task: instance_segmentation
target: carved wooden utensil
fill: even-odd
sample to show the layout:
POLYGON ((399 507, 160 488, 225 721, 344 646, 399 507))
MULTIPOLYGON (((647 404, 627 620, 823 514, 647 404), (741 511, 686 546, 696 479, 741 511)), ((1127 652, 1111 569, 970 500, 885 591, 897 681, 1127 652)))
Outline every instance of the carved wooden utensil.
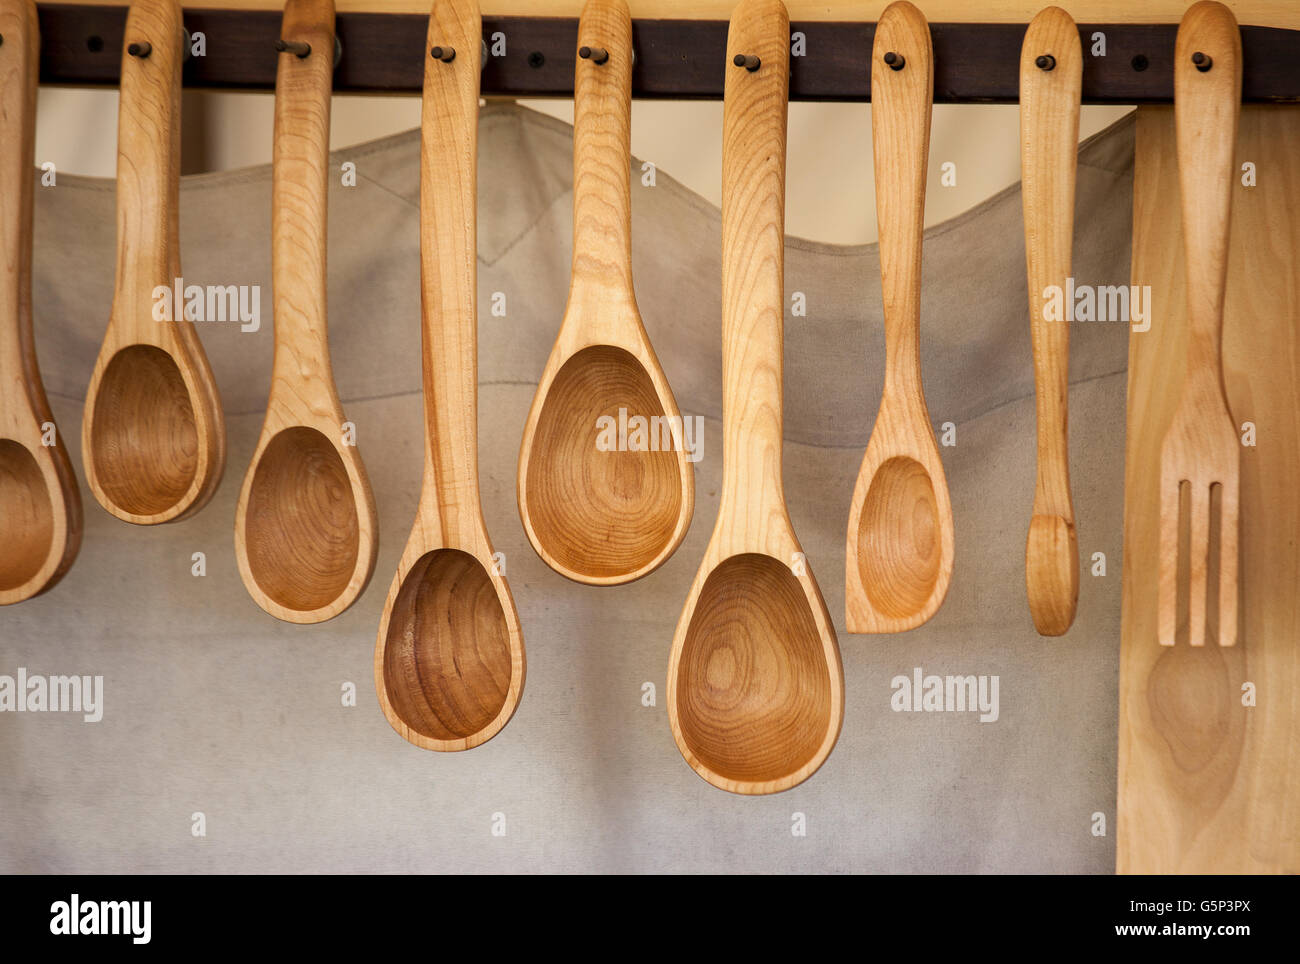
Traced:
POLYGON ((1064 635, 1074 621, 1079 591, 1079 558, 1069 477, 1067 412, 1069 331, 1067 321, 1044 319, 1045 290, 1052 286, 1063 292, 1070 276, 1082 70, 1082 53, 1078 29, 1069 14, 1057 7, 1048 7, 1034 17, 1024 37, 1020 67, 1022 190, 1029 301, 1036 389, 1037 435, 1037 480, 1026 548, 1026 585, 1031 614, 1039 634, 1050 636, 1064 635))
POLYGON ((1175 54, 1175 121, 1186 265, 1189 336, 1184 379, 1177 408, 1161 446, 1158 636, 1162 645, 1173 645, 1183 624, 1190 644, 1198 647, 1214 636, 1222 647, 1235 645, 1238 627, 1239 442, 1224 388, 1221 347, 1236 138, 1241 98, 1241 40, 1235 16, 1223 4, 1202 0, 1186 11, 1178 30, 1175 54), (1186 617, 1179 612, 1180 570, 1185 570, 1186 617))
POLYGON ((916 7, 901 0, 884 9, 876 28, 871 67, 872 122, 881 269, 887 354, 884 387, 878 414, 860 469, 849 516, 846 558, 846 623, 850 633, 898 632, 920 626, 935 613, 946 595, 953 566, 953 522, 944 472, 922 389, 919 337, 923 219, 933 85, 933 61, 928 23, 916 7))
POLYGON ((843 677, 834 627, 791 524, 785 505, 782 475, 782 439, 784 194, 790 21, 780 0, 743 0, 734 11, 728 35, 723 134, 723 358, 724 476, 718 519, 676 629, 668 672, 669 717, 674 737, 686 761, 709 783, 739 794, 763 794, 785 790, 807 779, 824 762, 837 740, 843 717, 843 677))
POLYGON ((180 272, 178 227, 181 69, 184 38, 180 6, 173 0, 137 0, 128 10, 121 70, 118 140, 117 196, 118 256, 114 298, 108 328, 88 388, 82 434, 83 460, 88 484, 101 506, 120 519, 141 525, 175 521, 196 512, 208 501, 220 480, 225 460, 225 431, 218 392, 193 323, 170 316, 158 321, 159 304, 152 295, 156 287, 171 289, 180 272))
POLYGON ((0 179, 5 188, 0 193, 0 546, 0 605, 21 602, 50 588, 68 571, 78 553, 82 532, 82 509, 78 487, 61 433, 45 430, 54 423, 39 372, 33 334, 31 287, 34 147, 40 42, 37 12, 34 0, 0 0, 0 179))
POLYGON ((574 240, 571 286, 561 330, 544 370, 525 427, 518 466, 518 504, 525 530, 535 550, 551 568, 571 579, 593 585, 623 584, 652 572, 676 550, 689 526, 693 510, 693 470, 680 433, 652 422, 653 451, 605 451, 598 443, 601 417, 658 419, 682 428, 679 410, 644 328, 635 300, 631 272, 630 164, 631 20, 624 0, 588 0, 579 23, 579 56, 575 70, 574 176, 574 240))
POLYGON ((334 383, 328 347, 326 254, 330 108, 334 46, 334 0, 287 0, 280 40, 293 46, 280 52, 276 88, 272 205, 275 356, 267 411, 258 445, 243 482, 236 513, 235 546, 241 576, 250 595, 269 614, 296 623, 322 622, 347 609, 369 583, 377 552, 377 525, 374 498, 355 440, 344 437, 345 418, 334 383))
POLYGON ((526 676, 525 650, 514 602, 489 540, 479 500, 477 452, 476 257, 476 179, 481 20, 475 0, 436 0, 429 23, 423 99, 421 174, 421 261, 426 439, 423 484, 416 520, 384 606, 375 653, 375 677, 380 704, 389 722, 405 739, 423 748, 444 751, 469 749, 486 742, 503 728, 517 708, 526 676))

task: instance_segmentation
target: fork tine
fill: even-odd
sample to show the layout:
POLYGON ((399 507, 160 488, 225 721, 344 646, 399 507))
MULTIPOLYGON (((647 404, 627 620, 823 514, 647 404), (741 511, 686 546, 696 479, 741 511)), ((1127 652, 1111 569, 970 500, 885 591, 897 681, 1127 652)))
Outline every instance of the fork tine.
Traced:
POLYGON ((1206 639, 1207 619, 1209 551, 1210 493, 1209 486, 1192 484, 1190 496, 1190 523, 1188 549, 1190 555, 1188 600, 1189 604, 1189 643, 1193 646, 1204 646, 1206 639))
POLYGON ((1176 640, 1178 608, 1178 553, 1180 510, 1180 481, 1170 473, 1162 471, 1160 490, 1158 590, 1157 632, 1160 645, 1173 646, 1176 640))
POLYGON ((1238 625, 1239 514, 1238 507, 1238 482, 1235 478, 1222 482, 1220 504, 1220 556, 1219 565, 1220 581, 1218 594, 1220 618, 1219 633, 1219 645, 1226 647, 1236 645, 1238 625))

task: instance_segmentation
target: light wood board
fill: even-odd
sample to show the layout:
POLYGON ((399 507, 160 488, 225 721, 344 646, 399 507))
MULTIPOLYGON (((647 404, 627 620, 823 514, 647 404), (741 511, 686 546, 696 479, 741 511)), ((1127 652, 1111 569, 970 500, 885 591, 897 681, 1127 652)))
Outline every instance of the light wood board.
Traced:
POLYGON ((1243 108, 1237 142, 1223 347, 1225 382, 1235 423, 1254 422, 1258 445, 1241 449, 1241 630, 1237 647, 1160 647, 1156 634, 1159 442, 1173 414, 1186 353, 1186 298, 1173 108, 1139 109, 1134 192, 1133 285, 1151 285, 1153 311, 1150 331, 1130 333, 1120 696, 1117 869, 1121 873, 1300 873, 1300 486, 1300 218, 1300 107, 1243 108), (1243 186, 1241 166, 1248 161, 1256 165, 1256 187, 1243 186), (1245 683, 1254 684, 1256 706, 1243 706, 1245 683))

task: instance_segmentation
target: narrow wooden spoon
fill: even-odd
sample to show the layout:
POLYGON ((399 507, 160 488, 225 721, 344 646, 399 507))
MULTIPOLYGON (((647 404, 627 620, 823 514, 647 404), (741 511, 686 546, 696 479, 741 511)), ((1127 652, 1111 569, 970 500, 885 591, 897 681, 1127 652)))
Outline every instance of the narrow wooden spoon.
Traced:
POLYGON ((272 205, 275 357, 267 411, 259 442, 243 483, 236 514, 235 545, 240 574, 252 598, 267 612, 288 622, 323 622, 347 609, 368 584, 378 551, 374 496, 354 439, 345 440, 345 418, 334 383, 328 345, 326 253, 330 107, 334 44, 334 0, 287 0, 280 39, 310 46, 305 57, 287 49, 279 54, 275 111, 272 205))
POLYGON ((1031 614, 1038 633, 1048 636, 1064 635, 1074 621, 1079 591, 1079 561, 1068 465, 1068 321, 1044 318, 1046 291, 1051 286, 1064 293, 1071 268, 1082 66, 1082 52, 1078 30, 1071 16, 1059 7, 1047 7, 1032 19, 1023 41, 1020 68, 1022 191, 1030 318, 1036 388, 1037 440, 1037 480, 1026 546, 1026 585, 1031 614))
POLYGON ((421 261, 426 439, 423 485, 416 520, 385 603, 375 651, 375 678, 381 708, 393 728, 415 746, 443 751, 470 749, 487 741, 506 725, 518 705, 525 679, 525 653, 518 617, 503 571, 494 558, 479 500, 477 449, 476 178, 481 22, 476 0, 435 0, 428 28, 427 51, 439 46, 442 60, 426 54, 423 97, 421 179, 421 261))
POLYGON ((915 5, 901 0, 886 7, 876 26, 871 69, 872 124, 887 357, 884 388, 877 418, 861 465, 849 516, 846 559, 846 623, 852 633, 898 632, 920 626, 936 612, 946 595, 953 567, 953 522, 944 472, 922 389, 919 336, 923 221, 933 84, 933 61, 928 23, 915 5))
POLYGON ((668 671, 668 706, 673 735, 686 761, 710 784, 740 794, 764 794, 788 789, 808 778, 825 760, 837 740, 843 717, 843 678, 834 626, 791 524, 785 505, 782 476, 783 287, 784 203, 789 42, 789 18, 781 0, 742 0, 733 13, 728 35, 723 137, 723 363, 724 475, 718 519, 676 630, 668 671))
POLYGON ((7 186, 0 193, 0 545, 0 606, 22 601, 53 587, 72 565, 82 540, 82 509, 79 490, 61 434, 55 429, 47 430, 54 422, 39 372, 33 334, 31 287, 35 119, 40 41, 37 12, 34 0, 0 0, 0 184, 7 186))
POLYGON ((689 526, 693 510, 693 470, 681 432, 681 415, 638 313, 631 276, 630 161, 631 19, 624 0, 587 0, 579 24, 579 55, 575 71, 574 175, 574 239, 571 285, 562 327, 539 383, 524 431, 518 467, 518 505, 528 539, 544 561, 563 576, 588 584, 607 585, 630 582, 656 569, 677 549, 689 526), (599 444, 601 418, 621 419, 643 418, 650 424, 651 451, 610 451, 599 444))
POLYGON ((217 487, 225 462, 225 431, 217 389, 193 323, 171 317, 170 303, 154 299, 154 289, 171 289, 180 272, 178 237, 180 80, 184 38, 180 7, 174 0, 137 0, 128 11, 122 61, 119 113, 117 193, 118 257, 114 299, 108 329, 89 384, 82 430, 83 460, 88 484, 101 506, 120 519, 142 525, 180 520, 203 507, 217 487))

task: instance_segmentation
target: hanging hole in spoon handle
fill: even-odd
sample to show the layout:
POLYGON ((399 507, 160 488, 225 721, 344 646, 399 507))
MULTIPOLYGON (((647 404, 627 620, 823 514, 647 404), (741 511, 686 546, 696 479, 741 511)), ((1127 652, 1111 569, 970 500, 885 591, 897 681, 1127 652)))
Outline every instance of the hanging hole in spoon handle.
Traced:
POLYGON ((277 618, 294 623, 321 623, 345 611, 363 592, 372 574, 377 550, 377 521, 373 495, 352 424, 346 418, 336 390, 329 351, 327 308, 327 208, 329 173, 329 134, 333 63, 310 52, 331 50, 335 23, 333 0, 287 0, 283 14, 281 52, 277 67, 272 184, 272 269, 275 352, 266 413, 258 443, 243 482, 236 511, 234 546, 241 577, 249 594, 262 609, 277 618))
POLYGON ((155 320, 155 290, 175 292, 180 266, 178 235, 181 69, 184 32, 179 5, 172 0, 137 0, 128 11, 121 67, 118 138, 117 215, 119 254, 110 322, 88 388, 82 431, 83 461, 89 488, 104 508, 120 519, 137 524, 156 524, 184 519, 205 505, 217 487, 224 466, 225 436, 219 396, 193 323, 182 318, 175 296, 164 302, 165 320, 155 320), (148 57, 132 56, 127 47, 148 45, 148 57))
POLYGON ((1070 278, 1082 71, 1082 49, 1076 24, 1064 10, 1051 6, 1035 16, 1025 35, 1020 62, 1020 125, 1023 214, 1031 334, 1036 392, 1036 485, 1025 550, 1026 593, 1036 631, 1045 636, 1059 636, 1068 631, 1076 615, 1079 589, 1079 558, 1068 463, 1069 323, 1044 318, 1044 290, 1064 291, 1070 278))
POLYGON ((722 297, 724 468, 718 520, 678 622, 670 656, 667 685, 670 725, 680 753, 697 774, 714 786, 739 794, 768 794, 791 788, 810 777, 825 761, 837 740, 843 717, 843 676, 832 620, 786 512, 782 480, 782 447, 784 195, 790 22, 780 0, 744 0, 734 11, 728 34, 728 62, 741 52, 761 60, 759 70, 727 69, 724 89, 722 297))
POLYGON ((458 52, 453 61, 425 60, 422 115, 420 239, 425 421, 426 439, 424 473, 417 515, 386 600, 377 635, 374 664, 375 683, 381 709, 394 730, 417 747, 437 751, 459 751, 479 746, 500 732, 518 707, 526 676, 524 644, 517 613, 505 576, 505 560, 493 551, 480 505, 477 456, 476 233, 477 122, 479 97, 481 19, 474 0, 436 0, 428 25, 428 46, 453 46, 458 52))
POLYGON ((630 126, 632 74, 631 17, 624 0, 589 0, 582 10, 577 39, 579 47, 606 53, 605 63, 578 56, 575 65, 574 184, 574 238, 571 283, 564 317, 553 349, 540 378, 521 441, 517 483, 519 513, 531 545, 548 566, 565 577, 590 585, 617 585, 643 577, 665 562, 682 542, 693 514, 694 474, 689 434, 642 322, 633 288, 631 258, 630 126), (610 426, 635 424, 642 419, 655 437, 641 445, 633 432, 610 435, 610 426))
POLYGON ((897 632, 921 626, 937 611, 947 592, 953 565, 953 523, 945 474, 922 389, 920 358, 920 289, 924 207, 933 85, 933 58, 928 24, 918 9, 908 2, 894 2, 882 12, 876 28, 871 62, 872 122, 886 348, 885 380, 879 409, 862 462, 850 509, 846 541, 846 625, 851 633, 897 632))
POLYGON ((57 430, 41 380, 34 343, 31 290, 34 144, 40 42, 37 10, 33 0, 0 0, 0 33, 6 40, 0 47, 0 75, 8 79, 0 87, 0 182, 8 186, 0 198, 0 287, 0 547, 0 606, 24 601, 52 588, 72 566, 81 543, 82 511, 79 491, 62 434, 57 430))

